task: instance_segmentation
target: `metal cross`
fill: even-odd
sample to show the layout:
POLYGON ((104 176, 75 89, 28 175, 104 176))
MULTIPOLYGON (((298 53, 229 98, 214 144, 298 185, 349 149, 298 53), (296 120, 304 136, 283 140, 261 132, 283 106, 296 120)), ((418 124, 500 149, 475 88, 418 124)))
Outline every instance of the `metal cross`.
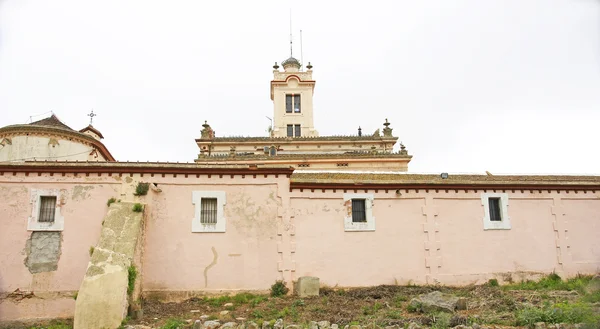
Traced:
POLYGON ((97 116, 97 114, 94 114, 93 109, 90 114, 86 115, 90 117, 90 125, 92 125, 93 119, 93 117, 97 116))

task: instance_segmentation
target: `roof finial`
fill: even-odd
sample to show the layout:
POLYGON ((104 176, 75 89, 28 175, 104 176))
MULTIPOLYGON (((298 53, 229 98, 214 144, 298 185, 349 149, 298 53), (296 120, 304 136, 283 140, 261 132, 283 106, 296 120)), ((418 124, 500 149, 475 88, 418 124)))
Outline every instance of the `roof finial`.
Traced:
POLYGON ((87 116, 91 117, 90 118, 90 126, 91 126, 93 122, 93 118, 98 115, 96 113, 95 115, 92 108, 91 113, 90 112, 87 116))

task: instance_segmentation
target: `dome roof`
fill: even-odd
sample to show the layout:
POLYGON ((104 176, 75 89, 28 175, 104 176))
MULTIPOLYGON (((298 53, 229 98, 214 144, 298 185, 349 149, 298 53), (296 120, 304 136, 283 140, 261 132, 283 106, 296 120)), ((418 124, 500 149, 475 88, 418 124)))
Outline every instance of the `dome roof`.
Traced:
POLYGON ((290 57, 282 62, 282 66, 285 68, 287 66, 292 65, 297 67, 300 68, 301 66, 300 62, 295 58, 294 57, 290 57))

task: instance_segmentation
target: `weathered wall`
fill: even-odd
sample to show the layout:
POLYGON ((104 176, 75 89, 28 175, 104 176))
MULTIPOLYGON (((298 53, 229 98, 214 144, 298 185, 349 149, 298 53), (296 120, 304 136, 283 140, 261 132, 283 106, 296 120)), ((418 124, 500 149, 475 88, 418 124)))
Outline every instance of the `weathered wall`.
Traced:
POLYGON ((460 284, 481 283, 491 278, 516 280, 554 271, 562 275, 569 276, 580 273, 593 273, 600 270, 600 225, 600 193, 569 192, 507 191, 509 199, 508 213, 513 227, 508 230, 483 230, 484 209, 481 198, 481 192, 426 191, 401 190, 401 194, 369 191, 374 194, 373 213, 376 220, 376 230, 369 232, 345 232, 343 222, 345 210, 342 191, 335 192, 318 190, 314 192, 292 192, 292 203, 296 233, 294 258, 297 265, 294 276, 319 276, 323 284, 345 286, 403 283, 429 283, 460 284))
POLYGON ((0 162, 9 161, 43 161, 45 160, 52 161, 56 160, 61 161, 105 161, 106 159, 98 152, 94 152, 94 147, 90 145, 57 136, 49 136, 34 135, 28 136, 25 135, 21 136, 10 136, 11 143, 6 143, 0 146, 0 162))
POLYGON ((80 177, 74 178, 72 174, 50 176, 46 174, 42 176, 27 176, 21 173, 15 175, 4 173, 0 178, 0 218, 0 299, 0 319, 5 320, 29 319, 53 317, 72 317, 75 303, 73 296, 79 288, 89 260, 89 248, 97 243, 103 218, 106 211, 106 201, 111 197, 117 195, 120 185, 115 179, 80 177), (29 192, 33 189, 60 189, 61 211, 65 221, 64 231, 59 232, 32 232, 27 230, 27 221, 32 212, 29 192), (9 295, 17 290, 23 292, 33 292, 34 294, 22 299, 19 293, 9 295))
POLYGON ((146 225, 146 243, 144 251, 144 279, 143 284, 144 290, 150 294, 165 296, 186 296, 186 292, 215 292, 231 290, 255 290, 266 289, 279 277, 278 266, 277 237, 282 189, 278 188, 278 182, 287 190, 287 180, 286 176, 263 178, 242 177, 231 178, 227 176, 220 178, 214 176, 209 179, 172 178, 167 181, 160 181, 159 188, 163 191, 153 195, 150 218, 146 225), (192 191, 225 191, 227 200, 225 207, 226 233, 191 233, 194 206, 192 202, 192 191))
POLYGON ((0 316, 3 320, 73 316, 75 301, 72 297, 80 286, 90 259, 89 247, 97 244, 107 207, 106 202, 110 197, 147 204, 140 283, 146 297, 178 299, 204 293, 219 293, 243 290, 267 290, 276 279, 284 279, 289 283, 301 276, 318 276, 323 284, 345 286, 418 283, 464 284, 482 282, 490 278, 513 279, 554 271, 562 275, 600 271, 600 193, 507 191, 509 203, 508 210, 512 227, 508 230, 483 230, 482 191, 402 190, 400 196, 392 191, 357 191, 373 195, 372 215, 375 219, 375 229, 367 232, 349 232, 345 230, 344 217, 349 213, 343 190, 290 191, 289 180, 285 175, 226 175, 122 174, 63 175, 10 173, 4 172, 0 178, 0 211, 0 299, 0 316), (31 213, 30 194, 32 189, 60 189, 64 230, 57 234, 33 234, 27 230, 27 218, 31 213), (191 197, 194 191, 222 191, 226 197, 224 209, 226 228, 224 233, 191 232, 196 209, 191 197), (146 197, 134 197, 132 193, 138 181, 156 183, 146 197), (40 245, 49 247, 39 254, 40 245))

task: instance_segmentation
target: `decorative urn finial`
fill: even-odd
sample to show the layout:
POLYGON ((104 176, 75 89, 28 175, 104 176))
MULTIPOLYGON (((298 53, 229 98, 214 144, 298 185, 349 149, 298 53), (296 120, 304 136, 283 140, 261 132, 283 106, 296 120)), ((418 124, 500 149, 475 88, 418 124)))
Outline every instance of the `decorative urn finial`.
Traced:
POLYGON ((383 136, 386 137, 392 137, 392 128, 389 128, 390 124, 388 121, 387 117, 385 120, 385 123, 383 125, 385 126, 383 130, 383 136))
POLYGON ((309 61, 307 66, 306 66, 308 70, 311 70, 313 67, 309 61))
POLYGON ((276 70, 280 69, 279 68, 279 66, 276 61, 274 65, 273 64, 273 69, 276 70))
POLYGON ((205 119, 205 123, 202 125, 203 129, 201 131, 201 139, 214 139, 214 131, 207 122, 205 119))

